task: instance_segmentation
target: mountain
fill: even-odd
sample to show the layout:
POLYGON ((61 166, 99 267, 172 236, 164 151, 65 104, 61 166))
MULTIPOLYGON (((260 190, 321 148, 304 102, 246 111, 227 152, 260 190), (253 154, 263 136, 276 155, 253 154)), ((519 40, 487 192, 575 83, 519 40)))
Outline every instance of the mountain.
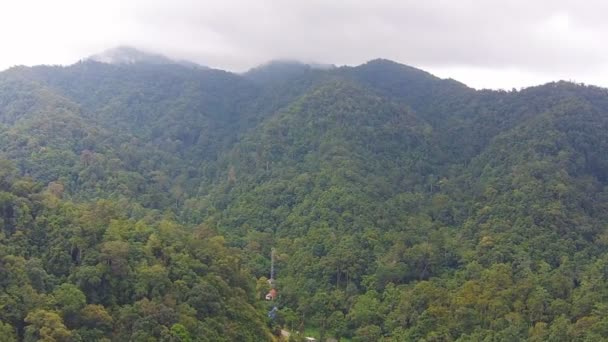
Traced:
POLYGON ((301 77, 314 70, 331 70, 336 67, 333 65, 314 63, 303 63, 298 61, 284 60, 275 60, 251 69, 244 73, 243 76, 258 83, 264 84, 284 82, 294 78, 301 77))
POLYGON ((160 54, 145 52, 129 46, 119 46, 93 55, 87 58, 87 60, 94 61, 102 63, 119 65, 126 64, 151 64, 155 65, 172 64, 177 64, 193 68, 205 68, 193 62, 182 60, 173 60, 160 54))
POLYGON ((271 62, 241 74, 183 65, 157 55, 121 48, 111 53, 68 66, 16 67, 0 73, 0 271, 0 329, 9 340, 155 340, 250 341, 277 340, 281 329, 289 330, 297 340, 302 334, 365 341, 450 341, 515 340, 593 341, 607 339, 608 191, 608 91, 561 81, 517 91, 474 90, 454 80, 442 79, 415 68, 380 58, 356 67, 324 67, 289 61, 271 62), (266 303, 271 249, 273 253, 277 299, 266 303))

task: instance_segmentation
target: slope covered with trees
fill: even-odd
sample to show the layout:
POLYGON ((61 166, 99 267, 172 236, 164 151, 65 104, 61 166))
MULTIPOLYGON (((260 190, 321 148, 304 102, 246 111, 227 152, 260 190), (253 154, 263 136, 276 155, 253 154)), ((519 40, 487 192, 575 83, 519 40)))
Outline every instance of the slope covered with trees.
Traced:
POLYGON ((11 340, 257 341, 279 339, 279 328, 296 331, 313 331, 321 338, 333 337, 359 341, 546 341, 586 341, 607 339, 608 263, 608 90, 563 82, 516 91, 475 91, 456 81, 439 79, 423 71, 386 60, 376 60, 357 67, 321 68, 294 63, 270 63, 242 75, 172 63, 105 64, 87 60, 68 67, 18 67, 0 73, 0 325, 1 334, 11 340), (265 302, 271 248, 275 248, 278 298, 270 304, 265 302), (279 309, 272 319, 265 314, 273 305, 279 309))

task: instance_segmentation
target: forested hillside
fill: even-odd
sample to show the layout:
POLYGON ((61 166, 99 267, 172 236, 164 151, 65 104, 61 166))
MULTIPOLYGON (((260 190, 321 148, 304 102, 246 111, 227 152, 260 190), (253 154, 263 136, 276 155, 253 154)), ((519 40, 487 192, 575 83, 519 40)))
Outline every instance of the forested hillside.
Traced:
POLYGON ((477 91, 453 80, 444 80, 417 69, 385 60, 375 60, 356 67, 323 67, 287 62, 268 63, 242 75, 181 63, 149 63, 106 64, 87 59, 70 66, 15 67, 0 73, 0 341, 279 341, 281 328, 291 332, 290 342, 307 335, 356 341, 597 341, 608 339, 608 93, 604 88, 561 82, 515 91, 477 91), (277 299, 268 302, 271 248, 275 250, 277 299))

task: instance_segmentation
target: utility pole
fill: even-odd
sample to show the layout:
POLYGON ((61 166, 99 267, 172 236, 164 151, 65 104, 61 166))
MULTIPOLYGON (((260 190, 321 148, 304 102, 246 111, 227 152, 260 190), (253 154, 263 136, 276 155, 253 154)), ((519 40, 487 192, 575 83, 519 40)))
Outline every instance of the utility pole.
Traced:
POLYGON ((273 247, 271 250, 271 263, 270 280, 272 288, 274 288, 275 279, 275 270, 274 266, 275 260, 275 250, 273 247))

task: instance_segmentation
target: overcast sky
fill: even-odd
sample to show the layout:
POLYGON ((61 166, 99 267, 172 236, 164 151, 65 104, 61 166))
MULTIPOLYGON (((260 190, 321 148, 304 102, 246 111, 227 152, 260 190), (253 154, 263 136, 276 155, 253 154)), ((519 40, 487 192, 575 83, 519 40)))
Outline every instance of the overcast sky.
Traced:
POLYGON ((349 0, 220 0, 1 0, 0 8, 0 69, 19 64, 70 64, 84 57, 118 45, 128 45, 164 54, 170 57, 187 59, 208 66, 235 71, 242 71, 271 59, 295 59, 342 65, 355 65, 380 56, 427 70, 441 77, 451 77, 477 88, 516 88, 562 79, 608 86, 608 44, 604 43, 608 35, 608 1, 598 0, 572 1, 548 0, 349 0))

